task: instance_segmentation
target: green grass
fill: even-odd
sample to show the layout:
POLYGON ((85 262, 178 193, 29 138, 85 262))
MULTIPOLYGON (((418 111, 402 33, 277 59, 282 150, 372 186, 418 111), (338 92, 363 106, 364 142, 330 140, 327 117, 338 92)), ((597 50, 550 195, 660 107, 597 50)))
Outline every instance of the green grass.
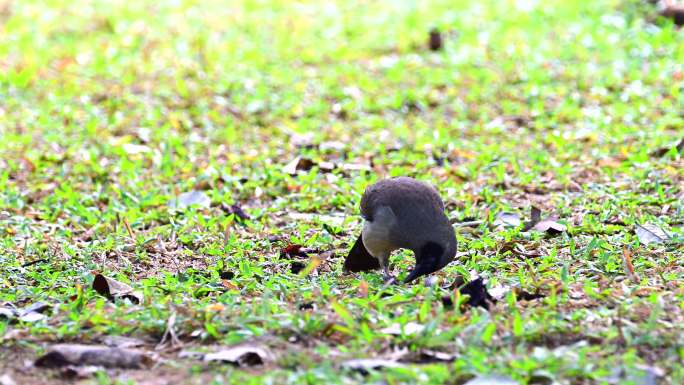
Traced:
MULTIPOLYGON (((500 373, 530 384, 599 384, 619 368, 636 374, 644 364, 664 370, 663 383, 684 383, 684 227, 684 159, 674 148, 659 158, 651 153, 682 138, 684 96, 682 32, 666 21, 652 19, 656 10, 640 1, 336 1, 264 1, 86 2, 0 0, 0 302, 22 306, 39 300, 56 306, 46 319, 33 324, 0 320, 0 369, 22 379, 15 353, 33 359, 54 342, 100 342, 105 336, 122 335, 146 339, 150 351, 160 339, 170 315, 176 313, 176 332, 188 351, 257 340, 269 345, 278 359, 264 368, 241 369, 178 358, 177 351, 161 352, 167 362, 147 373, 103 372, 94 381, 106 384, 128 376, 140 384, 156 376, 181 379, 176 383, 388 383, 455 384, 480 373, 500 373), (358 201, 365 187, 381 177, 409 175, 435 184, 444 198, 451 218, 492 222, 499 211, 512 211, 528 217, 531 204, 568 225, 568 232, 552 238, 515 229, 495 231, 487 225, 459 231, 459 260, 438 274, 445 287, 459 275, 486 277, 489 287, 516 287, 545 294, 545 298, 525 302, 508 293, 491 310, 444 307, 440 298, 453 292, 419 283, 382 290, 381 274, 344 275, 341 263, 359 231, 358 201), (367 377, 341 369, 340 362, 352 358, 385 357, 403 349, 414 357, 427 350, 453 353, 454 361, 374 371, 367 377), (90 288, 95 270, 129 284, 146 296, 142 305, 107 301, 90 288), (323 261, 307 274, 290 272, 292 261, 279 253, 287 244, 303 244, 323 261), (673 234, 672 244, 643 246, 635 235, 635 224, 654 223, 673 234), (170 200, 192 189, 201 189, 211 198, 211 208, 169 209, 170 200), (411 322, 426 326, 421 334, 392 336, 380 332, 384 327, 411 322), (432 26, 447 32, 444 51, 428 52, 425 41, 432 26), (314 161, 314 168, 292 176, 283 169, 297 155, 314 161), (626 277, 622 250, 630 249, 638 284, 626 277), (222 207, 238 203, 252 218, 241 221, 222 207), (538 256, 530 257, 511 251, 511 242, 538 256), (331 173, 318 165, 325 160, 338 165, 331 173), (235 274, 223 283, 220 273, 235 274)), ((411 266, 410 252, 393 256, 394 272, 401 275, 411 266)), ((58 381, 57 374, 45 370, 43 381, 58 381)))

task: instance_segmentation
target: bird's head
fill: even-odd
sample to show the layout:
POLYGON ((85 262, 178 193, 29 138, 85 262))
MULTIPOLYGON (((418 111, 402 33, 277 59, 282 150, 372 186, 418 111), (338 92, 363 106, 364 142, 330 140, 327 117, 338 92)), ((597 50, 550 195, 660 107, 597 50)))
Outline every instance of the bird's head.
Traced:
POLYGON ((416 251, 416 266, 405 279, 403 283, 408 283, 421 276, 432 273, 441 269, 454 259, 456 252, 456 238, 454 237, 445 242, 441 242, 429 241, 423 244, 423 245, 420 249, 416 251))

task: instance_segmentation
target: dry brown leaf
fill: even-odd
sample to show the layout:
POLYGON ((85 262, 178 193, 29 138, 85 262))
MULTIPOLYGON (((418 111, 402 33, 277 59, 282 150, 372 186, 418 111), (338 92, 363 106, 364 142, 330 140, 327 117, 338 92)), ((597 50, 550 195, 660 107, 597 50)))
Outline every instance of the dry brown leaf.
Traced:
POLYGON ((536 231, 542 232, 546 233, 550 235, 557 235, 566 231, 567 227, 551 218, 541 219, 541 211, 539 208, 532 206, 531 209, 531 220, 525 223, 522 230, 523 232, 531 230, 536 231))
POLYGON ((118 298, 127 299, 136 304, 142 303, 144 299, 142 293, 135 291, 131 286, 100 274, 96 274, 93 281, 92 288, 101 295, 111 300, 114 300, 118 298))
POLYGON ((443 47, 443 40, 441 32, 436 28, 434 28, 429 31, 428 46, 428 48, 432 51, 438 51, 442 49, 443 47))
POLYGON ((223 287, 230 290, 239 290, 239 287, 233 283, 228 280, 225 279, 221 281, 223 287))
POLYGON ((311 169, 316 164, 310 159, 297 156, 291 161, 287 164, 282 169, 284 173, 292 175, 296 175, 298 171, 307 171, 311 169))
POLYGON ((636 284, 640 281, 634 270, 631 257, 632 257, 632 253, 627 247, 623 247, 623 261, 625 270, 629 278, 632 282, 636 284))
POLYGON ((212 304, 208 305, 205 309, 207 312, 216 313, 225 310, 225 306, 221 304, 217 303, 216 304, 212 304))
POLYGON ((358 296, 361 298, 367 298, 368 296, 369 285, 368 284, 365 280, 363 280, 359 282, 358 291, 358 296))

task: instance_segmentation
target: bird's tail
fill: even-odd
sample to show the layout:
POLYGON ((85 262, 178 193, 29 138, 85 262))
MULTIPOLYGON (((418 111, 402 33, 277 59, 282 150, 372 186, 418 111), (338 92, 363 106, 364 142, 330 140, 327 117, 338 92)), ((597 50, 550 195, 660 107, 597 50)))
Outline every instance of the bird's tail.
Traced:
POLYGON ((362 234, 360 234, 350 251, 344 263, 344 271, 357 272, 375 270, 380 268, 379 261, 368 252, 363 243, 362 234))

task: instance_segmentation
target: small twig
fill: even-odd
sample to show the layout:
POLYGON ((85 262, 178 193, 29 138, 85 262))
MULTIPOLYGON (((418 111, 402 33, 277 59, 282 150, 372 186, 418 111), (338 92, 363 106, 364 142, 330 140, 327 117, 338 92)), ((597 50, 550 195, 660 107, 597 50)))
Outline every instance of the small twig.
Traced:
POLYGON ((46 262, 49 260, 46 258, 42 258, 40 259, 39 259, 22 264, 22 267, 28 267, 42 262, 46 262))
POLYGON ((476 227, 484 223, 486 223, 482 220, 470 221, 462 222, 458 222, 457 218, 452 218, 451 220, 450 218, 450 223, 458 227, 476 227))
POLYGON ((166 329, 159 343, 156 345, 155 350, 160 350, 165 349, 168 347, 173 348, 180 347, 181 343, 176 334, 174 329, 174 325, 176 320, 176 313, 173 311, 167 320, 166 329))
POLYGON ((135 241, 135 239, 136 239, 131 227, 130 226, 126 218, 125 217, 121 219, 131 239, 135 241))

